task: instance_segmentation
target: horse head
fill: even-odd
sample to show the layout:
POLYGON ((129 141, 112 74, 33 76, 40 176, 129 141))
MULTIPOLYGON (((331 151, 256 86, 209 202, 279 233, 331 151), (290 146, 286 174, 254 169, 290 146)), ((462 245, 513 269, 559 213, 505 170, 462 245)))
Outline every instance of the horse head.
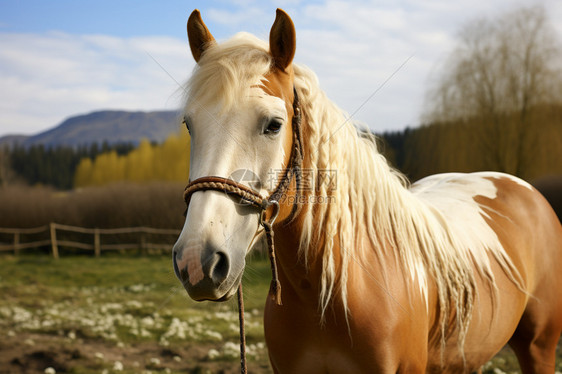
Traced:
MULTIPOLYGON (((185 122, 191 135, 190 181, 206 177, 217 177, 231 179, 265 196, 270 196, 277 186, 279 178, 289 164, 293 145, 293 125, 295 94, 292 62, 295 52, 296 39, 293 22, 285 12, 279 9, 270 33, 269 46, 247 34, 241 34, 223 43, 218 44, 204 23, 197 9, 189 17, 187 28, 190 47, 197 64, 188 85, 185 109, 185 122)), ((261 212, 237 196, 229 195, 212 189, 191 194, 186 200, 188 206, 184 227, 173 249, 174 270, 191 297, 198 301, 206 300, 221 301, 229 299, 236 291, 242 277, 246 255, 256 242, 261 212)), ((290 215, 290 209, 282 205, 280 217, 290 215)))

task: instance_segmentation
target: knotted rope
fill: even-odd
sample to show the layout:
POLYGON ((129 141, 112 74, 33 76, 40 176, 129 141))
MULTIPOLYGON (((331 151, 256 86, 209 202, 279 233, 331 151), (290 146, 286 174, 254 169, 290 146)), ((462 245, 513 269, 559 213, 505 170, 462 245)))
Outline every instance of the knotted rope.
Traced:
POLYGON ((199 191, 213 190, 223 192, 229 195, 234 195, 239 197, 248 204, 261 210, 260 215, 260 224, 263 228, 265 233, 268 246, 268 251, 272 272, 272 279, 269 293, 274 301, 280 305, 281 303, 281 286, 278 277, 274 246, 272 225, 277 217, 279 210, 279 203, 274 200, 270 200, 261 196, 258 192, 233 180, 220 177, 211 176, 199 178, 189 184, 186 188, 184 194, 184 198, 188 206, 192 194, 199 191), (269 220, 266 216, 267 210, 272 205, 273 210, 269 220))
MULTIPOLYGON (((188 206, 192 194, 199 191, 213 190, 223 192, 229 195, 234 195, 239 197, 248 204, 261 210, 260 215, 260 224, 263 228, 265 233, 268 247, 268 253, 271 265, 272 277, 269 294, 273 301, 281 306, 281 285, 278 278, 277 266, 276 262, 272 226, 279 212, 279 205, 277 201, 264 198, 256 191, 233 180, 220 177, 203 177, 191 182, 186 188, 184 194, 184 198, 188 206), (266 218, 267 210, 271 205, 273 207, 273 211, 269 219, 266 218)), ((245 374, 247 372, 246 361, 244 314, 242 283, 239 284, 238 291, 238 299, 240 334, 241 372, 245 374)))

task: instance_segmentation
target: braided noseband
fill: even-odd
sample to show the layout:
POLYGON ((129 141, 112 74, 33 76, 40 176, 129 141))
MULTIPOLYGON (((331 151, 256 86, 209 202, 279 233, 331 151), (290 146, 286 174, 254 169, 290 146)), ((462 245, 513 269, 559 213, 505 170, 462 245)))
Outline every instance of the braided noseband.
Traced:
POLYGON ((279 212, 279 203, 275 200, 271 200, 264 198, 256 191, 233 180, 220 177, 204 177, 196 179, 185 188, 184 197, 188 204, 192 194, 199 191, 203 191, 212 190, 225 193, 229 195, 234 195, 239 197, 250 205, 261 210, 260 223, 264 230, 266 235, 268 246, 268 250, 272 271, 272 280, 270 288, 270 294, 277 304, 281 305, 281 287, 278 279, 273 240, 273 233, 272 226, 279 212), (266 213, 269 206, 273 206, 274 210, 269 220, 266 219, 266 213))
MULTIPOLYGON (((271 265, 272 277, 269 294, 273 301, 281 306, 281 285, 278 278, 274 247, 274 234, 272 226, 279 213, 279 200, 287 191, 294 176, 296 185, 296 194, 300 194, 301 172, 303 159, 301 135, 301 113, 296 89, 294 89, 293 114, 292 124, 293 130, 293 144, 289 162, 284 171, 283 178, 269 197, 262 197, 259 192, 234 180, 216 176, 208 176, 199 178, 189 183, 184 192, 184 199, 188 207, 192 195, 197 192, 210 190, 221 192, 238 197, 251 206, 260 210, 260 224, 263 228, 267 239, 268 253, 271 265), (271 205, 273 209, 269 219, 266 218, 266 212, 271 205)), ((241 282, 238 289, 238 297, 240 329, 241 373, 247 373, 245 351, 244 312, 241 282)), ((300 210, 298 195, 289 216, 284 222, 288 224, 297 216, 300 210)))

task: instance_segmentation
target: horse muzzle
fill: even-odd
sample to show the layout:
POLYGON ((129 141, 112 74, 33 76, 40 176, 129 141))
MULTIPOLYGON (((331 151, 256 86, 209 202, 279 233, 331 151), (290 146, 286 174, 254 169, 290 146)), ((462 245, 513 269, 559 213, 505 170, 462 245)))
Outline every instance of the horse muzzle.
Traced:
POLYGON ((184 247, 178 243, 174 246, 173 253, 173 266, 176 275, 192 299, 199 301, 209 300, 214 301, 224 301, 230 298, 234 294, 242 275, 243 266, 233 266, 233 262, 231 257, 227 251, 216 246, 211 243, 204 244, 195 240, 191 240, 184 247))

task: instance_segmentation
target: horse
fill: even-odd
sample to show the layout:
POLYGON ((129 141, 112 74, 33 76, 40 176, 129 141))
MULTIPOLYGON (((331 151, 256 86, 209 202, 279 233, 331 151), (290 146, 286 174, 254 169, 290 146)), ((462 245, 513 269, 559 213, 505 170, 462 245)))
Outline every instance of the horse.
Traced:
POLYGON ((279 8, 267 43, 245 32, 218 44, 196 10, 189 17, 187 27, 190 49, 197 64, 187 84, 184 112, 185 123, 191 135, 190 180, 220 180, 219 185, 265 196, 276 195, 275 208, 265 204, 261 212, 236 194, 222 193, 219 188, 189 192, 185 223, 173 250, 173 266, 177 276, 193 300, 227 301, 237 292, 249 253, 263 234, 260 224, 264 218, 273 222, 278 280, 282 287, 281 300, 267 298, 264 314, 264 331, 271 365, 275 373, 467 373, 478 370, 507 343, 515 350, 523 373, 554 373, 555 351, 562 328, 562 227, 548 202, 529 183, 510 175, 494 172, 438 174, 409 185, 407 179, 389 165, 370 136, 364 136, 319 87, 318 77, 308 68, 292 62, 296 51, 296 29, 289 15, 279 8), (300 162, 294 163, 294 154, 300 154, 300 162), (241 173, 252 178, 234 178, 241 173))

